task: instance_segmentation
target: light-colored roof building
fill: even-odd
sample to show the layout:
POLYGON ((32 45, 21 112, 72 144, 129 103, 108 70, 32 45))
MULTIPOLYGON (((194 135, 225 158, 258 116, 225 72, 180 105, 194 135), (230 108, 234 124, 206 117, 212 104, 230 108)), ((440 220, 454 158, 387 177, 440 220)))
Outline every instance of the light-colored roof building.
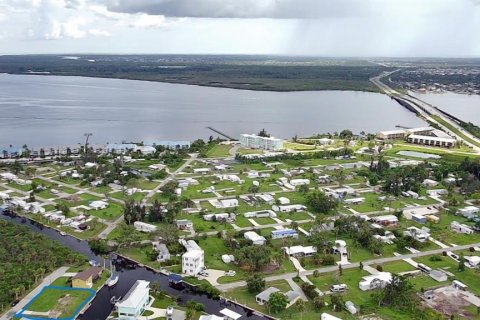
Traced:
POLYGON ((236 320, 240 318, 241 316, 241 315, 227 308, 225 308, 221 310, 220 309, 219 313, 223 314, 225 320, 236 320))
POLYGON ((255 245, 264 245, 266 242, 266 238, 257 234, 255 231, 248 231, 244 233, 244 238, 251 241, 255 245))
POLYGON ((274 287, 270 287, 266 289, 258 294, 257 294, 255 298, 258 304, 262 305, 268 302, 270 298, 271 294, 275 293, 276 292, 280 292, 280 290, 278 288, 274 287))
POLYGON ((392 279, 392 277, 391 273, 387 272, 379 272, 379 273, 367 276, 362 277, 362 279, 359 284, 359 288, 363 291, 365 291, 377 288, 382 288, 386 286, 392 279))
POLYGON ((282 248, 287 255, 292 256, 310 256, 316 253, 317 251, 316 247, 312 246, 305 246, 297 245, 299 246, 284 247, 282 248))
POLYGON ((243 146, 251 148, 269 150, 274 150, 272 151, 280 150, 284 148, 283 144, 283 140, 272 137, 262 137, 257 135, 251 134, 240 134, 240 142, 243 146))
POLYGON ((142 280, 137 280, 134 285, 121 300, 115 304, 118 314, 118 320, 136 320, 144 311, 150 300, 149 293, 150 287, 149 289, 150 282, 142 280))

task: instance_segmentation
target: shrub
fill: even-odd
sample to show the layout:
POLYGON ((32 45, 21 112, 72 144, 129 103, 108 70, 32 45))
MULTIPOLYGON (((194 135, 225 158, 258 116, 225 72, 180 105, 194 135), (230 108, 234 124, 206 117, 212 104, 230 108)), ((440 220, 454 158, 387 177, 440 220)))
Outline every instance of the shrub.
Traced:
POLYGON ((443 260, 441 256, 435 255, 432 256, 428 259, 433 262, 437 261, 441 261, 443 260))
POLYGON ((383 266, 381 265, 377 265, 376 268, 377 271, 382 272, 383 270, 383 266))

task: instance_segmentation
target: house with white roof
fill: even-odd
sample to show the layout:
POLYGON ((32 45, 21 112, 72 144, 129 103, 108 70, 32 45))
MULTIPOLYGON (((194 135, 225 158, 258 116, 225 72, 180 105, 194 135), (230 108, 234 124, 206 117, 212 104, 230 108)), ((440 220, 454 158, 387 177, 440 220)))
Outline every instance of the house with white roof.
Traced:
POLYGON ((206 174, 210 173, 211 169, 209 168, 194 168, 193 171, 194 173, 201 174, 206 174))
POLYGON ((237 199, 223 199, 219 200, 220 204, 221 204, 222 208, 230 208, 237 207, 239 204, 237 199))
POLYGON ((99 210, 106 209, 108 206, 109 205, 108 202, 101 200, 96 200, 98 201, 93 201, 89 203, 89 207, 95 210, 99 210))
POLYGON ((439 182, 435 181, 437 180, 429 179, 425 179, 422 183, 423 186, 428 187, 433 187, 438 186, 439 182))
POLYGON ((162 164, 152 164, 147 167, 151 170, 160 171, 166 168, 166 165, 162 164))
POLYGON ((398 225, 399 221, 397 217, 394 215, 381 215, 383 216, 379 216, 373 217, 370 219, 374 221, 374 222, 383 226, 394 226, 398 225))
POLYGON ((439 210, 433 206, 426 207, 424 206, 417 206, 415 207, 409 207, 405 208, 402 212, 403 216, 408 220, 412 220, 414 216, 420 217, 419 216, 435 215, 439 213, 439 210))
POLYGON ((407 228, 404 232, 404 236, 409 236, 420 242, 425 242, 429 240, 430 236, 430 229, 425 227, 423 227, 420 229, 414 226, 412 226, 407 228))
POLYGON ((266 238, 257 234, 255 231, 248 231, 244 233, 244 238, 250 241, 252 241, 252 244, 257 245, 264 245, 266 242, 266 238))
POLYGON ((392 276, 390 272, 379 272, 379 273, 367 276, 362 277, 362 279, 359 283, 359 287, 361 291, 366 291, 378 288, 384 288, 387 284, 391 282, 392 278, 392 276))
POLYGON ((349 204, 356 205, 361 204, 365 202, 365 198, 363 197, 358 197, 354 198, 346 199, 343 201, 345 204, 349 204))
POLYGON ((272 205, 275 201, 274 197, 270 194, 260 194, 256 196, 256 197, 262 201, 267 203, 271 205, 271 203, 272 205))
POLYGON ((135 221, 134 224, 134 228, 138 231, 148 233, 154 232, 158 229, 157 226, 143 222, 139 221, 135 221))
POLYGON ((327 313, 322 313, 320 319, 323 320, 342 320, 342 319, 335 316, 331 315, 327 313))
POLYGON ((248 212, 244 213, 244 215, 246 218, 258 218, 269 217, 273 218, 277 217, 277 215, 274 211, 270 210, 261 210, 259 211, 248 212))
POLYGON ((480 265, 480 257, 478 256, 464 256, 465 261, 469 267, 474 268, 478 268, 480 265))
POLYGON ((299 204, 293 204, 291 205, 276 205, 272 206, 272 208, 274 211, 283 212, 299 212, 304 211, 308 208, 306 206, 299 204))
POLYGON ((258 294, 257 294, 255 298, 258 304, 262 305, 266 304, 269 300, 272 293, 279 292, 281 291, 278 288, 274 287, 270 287, 266 289, 258 294))
POLYGON ((225 308, 219 311, 219 313, 223 315, 224 315, 224 320, 236 320, 242 317, 241 315, 227 308, 225 308))
POLYGON ((120 301, 115 304, 116 310, 118 314, 118 320, 137 320, 143 313, 150 302, 150 296, 149 294, 150 290, 149 286, 150 282, 142 280, 137 280, 134 285, 120 301))
POLYGON ((9 194, 8 193, 0 192, 0 199, 4 201, 7 200, 11 199, 10 198, 9 194))
POLYGON ((244 179, 243 181, 238 175, 232 174, 227 174, 223 175, 217 175, 217 178, 221 181, 230 181, 232 182, 241 184, 244 183, 244 179))
POLYGON ((291 179, 289 182, 292 186, 296 187, 304 185, 308 185, 310 184, 310 180, 308 179, 291 179))
POLYGON ((426 192, 428 196, 432 196, 436 197, 439 196, 448 195, 448 193, 449 193, 447 189, 428 189, 430 190, 426 190, 426 192))
POLYGON ((473 234, 474 232, 473 228, 467 225, 459 223, 458 221, 452 221, 450 225, 451 230, 458 233, 469 234, 473 234))
POLYGON ((199 318, 199 320, 224 320, 224 317, 222 317, 214 315, 201 315, 199 318))
POLYGON ((2 180, 12 181, 18 179, 18 177, 16 175, 12 173, 7 172, 5 173, 0 173, 0 178, 4 179, 2 180))
POLYGON ((394 234, 390 231, 385 231, 385 233, 383 236, 378 234, 373 235, 374 238, 381 241, 382 243, 389 244, 393 244, 393 242, 396 238, 394 234))
POLYGON ((184 246, 187 251, 182 256, 182 273, 188 275, 193 276, 197 276, 197 274, 204 270, 205 266, 204 265, 204 251, 198 245, 195 241, 191 240, 186 241, 181 238, 180 243, 184 246))
POLYGON ((478 207, 474 206, 468 206, 463 208, 462 208, 457 211, 457 214, 459 214, 465 217, 466 218, 470 219, 474 217, 478 214, 480 210, 478 207))
POLYGON ((171 256, 171 255, 166 244, 162 243, 158 242, 153 242, 152 244, 155 250, 158 252, 157 261, 162 262, 164 262, 170 260, 171 256))
POLYGON ((297 245, 299 246, 283 247, 282 249, 287 255, 295 257, 311 256, 315 254, 317 251, 316 247, 312 246, 305 246, 297 245))
POLYGON ((191 178, 184 178, 186 179, 178 180, 178 186, 181 188, 187 188, 188 186, 192 186, 199 185, 199 184, 198 180, 191 178))
POLYGON ((147 155, 152 154, 156 152, 156 148, 152 146, 137 146, 135 149, 135 151, 137 151, 143 154, 143 155, 147 155))
POLYGON ((290 229, 281 229, 277 230, 273 230, 271 233, 272 237, 272 239, 279 239, 291 237, 292 238, 298 238, 298 234, 296 230, 290 229))

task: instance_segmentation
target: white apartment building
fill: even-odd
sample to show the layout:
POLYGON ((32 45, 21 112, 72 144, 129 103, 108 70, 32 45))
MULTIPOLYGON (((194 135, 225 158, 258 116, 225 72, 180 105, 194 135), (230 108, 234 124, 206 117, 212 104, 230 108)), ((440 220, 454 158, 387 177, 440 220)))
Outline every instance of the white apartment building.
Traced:
POLYGON ((283 149, 283 140, 278 138, 270 137, 262 137, 257 135, 251 134, 240 134, 240 142, 243 146, 251 148, 269 150, 277 151, 283 149))
POLYGON ((182 273, 191 276, 195 276, 199 273, 205 268, 204 263, 204 252, 198 245, 195 241, 191 240, 186 241, 182 239, 181 244, 186 248, 187 252, 182 255, 182 273))

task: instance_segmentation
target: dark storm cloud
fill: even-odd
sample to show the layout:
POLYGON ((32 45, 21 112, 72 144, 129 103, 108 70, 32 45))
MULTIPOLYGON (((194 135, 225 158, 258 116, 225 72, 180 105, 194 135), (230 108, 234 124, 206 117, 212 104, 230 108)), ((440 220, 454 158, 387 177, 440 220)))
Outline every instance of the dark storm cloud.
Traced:
POLYGON ((369 7, 366 1, 354 0, 134 0, 109 0, 106 5, 110 11, 126 13, 143 13, 155 15, 163 15, 169 17, 225 18, 267 18, 290 19, 312 19, 324 17, 332 17, 347 16, 353 14, 358 15, 368 11, 369 7))

